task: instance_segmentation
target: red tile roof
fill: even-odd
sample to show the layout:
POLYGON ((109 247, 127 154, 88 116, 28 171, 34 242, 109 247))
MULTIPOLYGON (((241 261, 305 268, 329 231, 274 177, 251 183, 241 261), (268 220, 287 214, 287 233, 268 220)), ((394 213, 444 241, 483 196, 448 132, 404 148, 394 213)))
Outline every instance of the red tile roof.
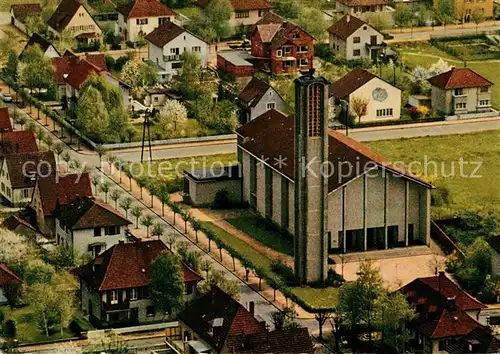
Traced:
MULTIPOLYGON (((249 10, 270 9, 272 8, 271 2, 268 0, 231 0, 232 5, 234 10, 239 11, 249 10)), ((204 9, 209 4, 211 0, 199 0, 198 5, 204 9)))
MULTIPOLYGON (((272 109, 237 129, 237 134, 243 138, 243 142, 239 146, 256 156, 269 162, 270 166, 293 181, 295 177, 294 122, 293 116, 289 117, 279 111, 272 109), (286 162, 283 164, 273 164, 278 159, 286 162)), ((405 170, 393 166, 388 159, 364 145, 336 131, 328 130, 329 137, 328 159, 335 168, 328 181, 329 192, 335 190, 364 172, 363 168, 351 168, 345 162, 350 162, 350 166, 362 166, 368 168, 374 168, 373 164, 395 174, 404 176, 428 187, 432 186, 405 170)))
POLYGON ((231 352, 243 354, 293 353, 310 354, 315 352, 310 335, 307 328, 296 328, 298 329, 278 330, 270 332, 247 335, 229 338, 227 346, 231 352))
POLYGON ((19 276, 18 276, 6 266, 2 264, 0 264, 0 287, 6 286, 7 285, 20 284, 22 281, 19 276))
POLYGON ((158 47, 161 48, 174 39, 186 31, 186 30, 170 21, 154 29, 152 32, 145 36, 145 39, 153 44, 158 47))
MULTIPOLYGON (((150 276, 149 270, 151 265, 159 255, 165 252, 170 252, 161 240, 152 240, 150 241, 142 241, 130 243, 123 243, 115 245, 100 255, 94 260, 83 266, 77 270, 77 274, 84 280, 94 288, 100 291, 141 287, 149 286, 150 276)), ((185 282, 197 282, 203 279, 200 276, 183 264, 181 264, 185 282)))
POLYGON ((21 22, 24 22, 28 16, 37 16, 41 15, 42 10, 40 4, 38 3, 31 3, 29 4, 17 4, 11 5, 11 9, 16 19, 21 22))
POLYGON ((443 89, 469 88, 490 86, 494 84, 488 80, 469 68, 453 68, 447 72, 438 75, 430 78, 428 80, 431 85, 439 87, 443 89))
POLYGON ((252 107, 256 107, 255 106, 271 87, 269 84, 264 81, 254 77, 241 92, 239 96, 239 99, 244 102, 251 105, 252 107))
POLYGON ((0 131, 4 132, 8 131, 12 131, 12 125, 8 109, 8 107, 1 107, 0 110, 0 131))
POLYGON ((365 70, 360 68, 356 68, 348 73, 340 79, 330 85, 329 90, 329 97, 334 97, 340 99, 344 99, 352 93, 370 81, 377 76, 365 70))
POLYGON ((92 74, 97 74, 103 70, 85 60, 79 60, 73 65, 71 65, 71 69, 69 73, 64 80, 72 87, 77 90, 81 88, 81 87, 87 80, 92 74))
POLYGON ((27 153, 38 152, 38 147, 36 141, 35 134, 31 131, 14 131, 10 132, 5 132, 0 135, 0 156, 11 154, 22 154, 27 153))
POLYGON ((98 71, 96 72, 106 71, 107 68, 104 54, 87 54, 84 56, 67 55, 52 59, 51 63, 54 69, 54 82, 57 84, 62 85, 66 83, 65 75, 67 77, 75 70, 79 72, 78 76, 83 78, 79 78, 73 77, 69 80, 85 80, 89 77, 84 75, 87 72, 91 72, 98 71), (80 62, 86 62, 86 64, 80 62))
POLYGON ((350 15, 345 15, 337 21, 331 26, 329 27, 327 31, 332 34, 344 40, 345 40, 361 27, 365 25, 370 26, 366 22, 354 16, 350 15))
POLYGON ((37 183, 42 205, 44 216, 50 216, 56 211, 57 204, 64 205, 70 202, 75 198, 87 196, 92 197, 92 190, 89 175, 88 173, 84 173, 80 174, 72 174, 61 176, 52 175, 48 177, 38 179, 37 183))
POLYGON ((431 338, 441 338, 461 336, 466 335, 475 329, 481 326, 480 324, 473 319, 467 314, 459 309, 455 311, 444 310, 441 315, 431 335, 431 338))
POLYGON ((359 6, 368 6, 383 5, 387 5, 387 1, 385 0, 336 0, 340 3, 350 7, 359 6))
POLYGON ((103 70, 107 70, 106 60, 104 54, 87 54, 83 57, 80 57, 95 66, 99 69, 105 71, 103 70))
POLYGON ((4 158, 7 166, 7 170, 9 174, 11 185, 13 189, 34 187, 37 174, 44 176, 56 172, 56 164, 53 152, 46 151, 48 152, 36 152, 21 154, 22 153, 6 155, 4 158))
POLYGON ((152 17, 162 17, 175 16, 176 14, 174 11, 160 3, 158 0, 137 0, 133 3, 125 4, 117 7, 117 11, 124 15, 126 19, 127 18, 152 17))

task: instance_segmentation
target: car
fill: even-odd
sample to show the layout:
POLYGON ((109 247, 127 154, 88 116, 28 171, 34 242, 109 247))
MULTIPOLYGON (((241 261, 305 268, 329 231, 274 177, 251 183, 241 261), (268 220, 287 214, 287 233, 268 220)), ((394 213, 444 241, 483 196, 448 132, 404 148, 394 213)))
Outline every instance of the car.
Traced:
POLYGON ((8 93, 3 93, 2 96, 3 102, 8 103, 12 102, 12 95, 8 93))

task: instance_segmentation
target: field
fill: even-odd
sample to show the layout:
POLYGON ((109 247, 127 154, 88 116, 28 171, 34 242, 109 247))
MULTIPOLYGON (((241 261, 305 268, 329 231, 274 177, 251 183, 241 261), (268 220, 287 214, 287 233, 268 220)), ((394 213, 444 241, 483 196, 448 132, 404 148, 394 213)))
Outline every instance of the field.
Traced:
MULTIPOLYGON (((179 123, 176 129, 179 134, 175 137, 182 138, 216 135, 217 133, 215 131, 201 127, 196 119, 187 119, 179 123)), ((132 139, 132 141, 142 141, 143 129, 143 122, 135 123, 133 119, 131 121, 134 132, 132 139)), ((155 134, 157 129, 155 125, 150 126, 150 131, 152 140, 156 140, 160 139, 160 135, 155 134)))
POLYGON ((417 161, 423 164, 426 161, 438 162, 436 166, 429 162, 427 172, 421 167, 412 168, 413 173, 424 174, 437 188, 445 188, 449 193, 448 204, 432 207, 432 217, 436 219, 451 217, 462 211, 467 210, 485 212, 493 212, 500 218, 500 177, 498 173, 500 169, 500 131, 483 132, 467 134, 380 141, 375 141, 367 144, 393 161, 403 161, 406 165, 413 161, 417 161), (460 159, 468 163, 463 165, 463 173, 460 173, 460 159), (478 171, 473 175, 477 162, 481 164, 478 171))

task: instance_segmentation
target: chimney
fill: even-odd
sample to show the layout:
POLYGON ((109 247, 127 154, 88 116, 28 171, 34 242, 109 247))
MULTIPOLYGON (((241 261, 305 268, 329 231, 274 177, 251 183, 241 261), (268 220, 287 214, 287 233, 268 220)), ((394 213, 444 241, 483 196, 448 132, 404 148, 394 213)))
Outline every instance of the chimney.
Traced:
POLYGON ((350 21, 350 16, 348 13, 346 16, 346 22, 349 23, 350 21))
POLYGON ((452 297, 447 297, 446 301, 446 305, 447 309, 452 311, 456 310, 456 300, 455 302, 456 297, 454 296, 452 297))
POLYGON ((444 271, 439 271, 438 278, 438 290, 440 294, 441 292, 441 284, 442 286, 441 282, 443 277, 446 277, 444 271))
POLYGON ((255 303, 252 301, 250 301, 249 304, 249 311, 253 316, 255 312, 255 303))
POLYGON ((19 153, 19 143, 16 143, 16 153, 19 153))

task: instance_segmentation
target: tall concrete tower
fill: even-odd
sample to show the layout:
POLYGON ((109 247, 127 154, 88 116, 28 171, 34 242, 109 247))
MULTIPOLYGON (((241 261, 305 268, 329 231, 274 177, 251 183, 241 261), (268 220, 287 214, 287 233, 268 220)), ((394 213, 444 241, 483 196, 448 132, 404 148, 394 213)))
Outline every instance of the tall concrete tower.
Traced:
POLYGON ((328 180, 326 168, 328 157, 328 127, 327 123, 328 105, 328 81, 323 77, 314 77, 314 69, 295 80, 295 221, 295 240, 294 244, 295 264, 295 273, 303 283, 327 279, 327 216, 328 202, 327 198, 328 186, 328 180))

